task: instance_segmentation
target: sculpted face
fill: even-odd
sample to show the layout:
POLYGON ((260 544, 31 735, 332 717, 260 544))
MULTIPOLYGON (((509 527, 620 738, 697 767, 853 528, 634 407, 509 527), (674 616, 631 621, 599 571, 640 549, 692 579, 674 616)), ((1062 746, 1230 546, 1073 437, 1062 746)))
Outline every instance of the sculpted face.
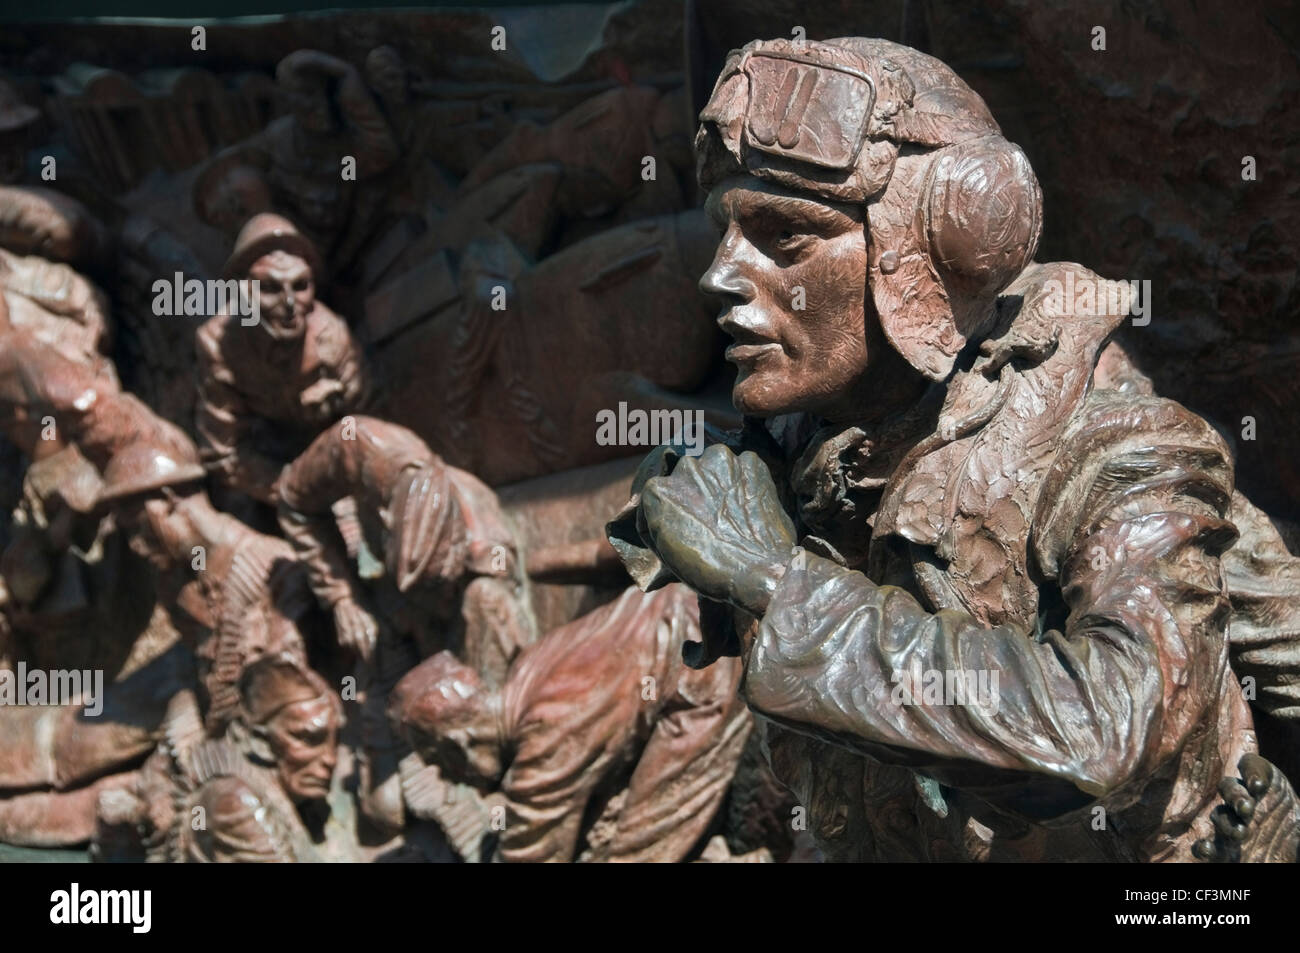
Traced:
POLYGON ((287 794, 297 803, 325 798, 328 794, 336 763, 337 723, 335 707, 330 698, 323 695, 315 699, 293 703, 278 711, 266 726, 266 736, 277 764, 280 782, 287 794))
POLYGON ((281 250, 277 250, 257 259, 248 270, 248 277, 259 282, 261 325, 271 337, 280 340, 296 340, 305 333, 307 318, 314 306, 314 279, 310 266, 304 259, 281 250))
POLYGON ((411 732, 412 745, 427 762, 439 765, 442 775, 448 780, 477 787, 486 787, 502 775, 499 747, 494 741, 485 741, 483 737, 492 731, 486 723, 478 729, 454 728, 425 732, 416 729, 411 732))
POLYGON ((718 324, 732 340, 725 357, 738 368, 732 401, 742 413, 763 417, 799 411, 811 412, 830 419, 861 415, 861 391, 870 368, 888 350, 873 311, 867 312, 867 240, 862 207, 827 202, 788 191, 746 174, 727 179, 712 190, 705 207, 722 236, 712 263, 700 282, 701 289, 724 299, 718 324))

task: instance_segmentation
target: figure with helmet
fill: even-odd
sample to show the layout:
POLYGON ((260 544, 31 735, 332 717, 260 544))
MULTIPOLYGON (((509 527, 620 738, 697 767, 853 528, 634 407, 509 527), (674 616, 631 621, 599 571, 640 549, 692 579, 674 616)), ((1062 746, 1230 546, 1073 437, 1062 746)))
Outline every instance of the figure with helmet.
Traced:
MULTIPOLYGON (((680 580, 724 608, 692 664, 739 654, 745 665, 740 691, 763 721, 770 764, 808 809, 811 829, 828 860, 1192 860, 1226 827, 1217 786, 1226 775, 1255 769, 1252 716, 1228 665, 1230 605, 1219 562, 1237 534, 1225 515, 1233 492, 1232 454, 1213 427, 1171 400, 1093 387, 1093 367, 1125 313, 1098 313, 1062 319, 1046 307, 1049 284, 1069 273, 1095 281, 1079 264, 1033 264, 1041 223, 1041 192, 1023 152, 1005 139, 980 98, 941 62, 888 41, 848 38, 819 42, 757 41, 732 54, 702 115, 697 141, 698 170, 721 241, 700 288, 719 296, 744 430, 693 459, 658 450, 641 468, 628 509, 609 526, 610 538, 643 588, 680 580), (917 669, 941 673, 995 670, 1001 678, 999 703, 895 702, 891 677, 917 669)), ((1276 772, 1267 830, 1297 830, 1296 798, 1276 772)), ((1296 837, 1241 846, 1243 859, 1294 860, 1296 837)))
POLYGON ((221 484, 272 506, 277 502, 279 470, 303 450, 318 433, 345 414, 360 409, 366 397, 365 359, 346 322, 315 296, 322 267, 313 243, 285 218, 270 212, 253 216, 241 230, 224 268, 225 277, 256 282, 261 319, 255 327, 244 327, 236 315, 214 315, 197 332, 200 391, 196 422, 204 461, 221 484))

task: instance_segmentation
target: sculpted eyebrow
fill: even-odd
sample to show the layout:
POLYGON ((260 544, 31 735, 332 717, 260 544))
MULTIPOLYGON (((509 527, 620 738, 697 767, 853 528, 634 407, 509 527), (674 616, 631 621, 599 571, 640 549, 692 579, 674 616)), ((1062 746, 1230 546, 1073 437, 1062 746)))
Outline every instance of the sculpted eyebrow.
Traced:
POLYGON ((760 214, 764 216, 778 216, 799 224, 816 228, 834 229, 844 226, 846 215, 842 212, 820 203, 782 196, 769 196, 764 202, 760 214))

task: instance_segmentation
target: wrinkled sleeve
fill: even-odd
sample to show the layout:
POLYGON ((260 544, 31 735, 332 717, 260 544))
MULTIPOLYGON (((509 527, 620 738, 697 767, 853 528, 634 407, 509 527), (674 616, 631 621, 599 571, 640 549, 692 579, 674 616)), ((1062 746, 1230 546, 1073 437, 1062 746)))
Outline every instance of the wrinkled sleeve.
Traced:
POLYGON ((926 612, 911 595, 815 556, 785 574, 756 635, 743 690, 752 707, 783 724, 890 762, 922 767, 954 765, 1055 777, 1095 800, 1116 793, 1180 749, 1216 698, 1226 659, 1227 604, 1218 558, 1235 534, 1222 517, 1232 486, 1226 447, 1208 425, 1173 403, 1153 400, 1095 407, 1067 439, 1045 484, 1033 541, 1046 578, 1041 589, 1057 588, 1068 612, 1062 629, 1035 634, 1010 625, 987 628, 962 611, 926 612), (923 685, 930 675, 967 686, 927 704, 923 685))
POLYGON ((1244 686, 1255 689, 1254 704, 1282 722, 1300 726, 1300 559, 1292 555, 1269 517, 1239 493, 1234 493, 1229 515, 1242 537, 1225 555, 1223 560, 1233 611, 1229 642, 1233 671, 1242 678, 1244 686))
POLYGON ((338 529, 332 508, 333 504, 351 493, 358 475, 358 440, 342 440, 340 423, 321 434, 295 461, 284 468, 280 484, 279 522, 300 560, 306 567, 311 588, 322 606, 332 607, 343 599, 353 597, 352 576, 349 570, 346 549, 338 529))
POLYGON ((277 499, 279 468, 274 462, 256 451, 249 440, 252 416, 243 399, 233 385, 233 377, 221 357, 219 337, 210 323, 200 330, 197 339, 199 393, 196 414, 196 425, 203 462, 223 483, 273 506, 277 499))
POLYGON ((629 782, 608 858, 611 862, 679 862, 685 859, 713 820, 728 791, 753 721, 736 694, 737 659, 728 657, 703 670, 684 670, 675 705, 660 715, 629 782))
POLYGON ((364 355, 354 336, 348 332, 341 358, 338 363, 338 377, 343 386, 342 405, 343 413, 357 413, 365 410, 372 397, 371 383, 364 355))
POLYGON ((364 353, 343 318, 318 303, 318 311, 324 314, 317 342, 322 362, 322 379, 329 383, 329 392, 320 400, 319 408, 324 423, 332 422, 345 414, 355 414, 364 411, 371 398, 370 383, 364 353))

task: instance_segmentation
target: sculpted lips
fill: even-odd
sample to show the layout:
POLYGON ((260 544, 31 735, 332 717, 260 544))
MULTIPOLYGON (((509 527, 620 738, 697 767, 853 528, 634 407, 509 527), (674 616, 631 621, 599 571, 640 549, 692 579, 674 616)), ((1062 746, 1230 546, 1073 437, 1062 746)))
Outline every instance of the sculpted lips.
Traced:
POLYGON ((737 364, 755 361, 765 354, 781 351, 780 345, 774 342, 762 344, 733 344, 726 349, 725 356, 728 361, 737 364))
POLYGON ((726 318, 719 322, 725 332, 733 339, 733 343, 725 349, 725 357, 729 362, 738 364, 754 362, 766 354, 779 352, 783 349, 779 342, 763 336, 731 322, 726 318))

